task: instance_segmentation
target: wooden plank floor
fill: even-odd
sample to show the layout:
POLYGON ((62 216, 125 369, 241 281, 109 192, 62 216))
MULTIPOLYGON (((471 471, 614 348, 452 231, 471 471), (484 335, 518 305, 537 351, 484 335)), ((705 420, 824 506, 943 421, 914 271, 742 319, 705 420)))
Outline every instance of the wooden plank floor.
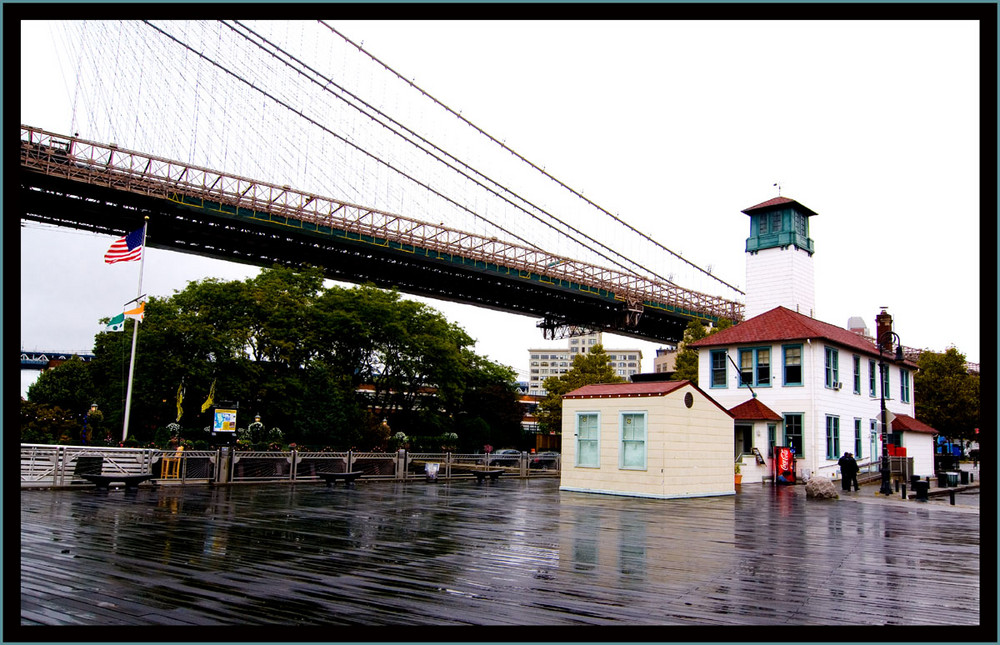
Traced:
MULTIPOLYGON (((83 490, 21 491, 20 632, 27 637, 45 632, 44 626, 249 626, 253 628, 316 627, 322 640, 341 639, 384 626, 467 627, 475 640, 498 640, 501 626, 589 627, 708 626, 744 629, 749 626, 894 625, 947 628, 945 640, 964 640, 961 627, 981 624, 979 508, 866 497, 828 501, 806 500, 803 487, 744 486, 736 496, 680 500, 657 500, 558 492, 558 479, 501 480, 491 484, 362 482, 352 489, 315 484, 142 489, 137 492, 83 490)), ((402 635, 403 640, 425 640, 434 630, 402 635)), ((307 639, 309 630, 277 637, 281 640, 307 639)), ((561 631, 533 638, 568 638, 577 632, 561 631)), ((662 632, 662 640, 677 639, 676 632, 662 632)))

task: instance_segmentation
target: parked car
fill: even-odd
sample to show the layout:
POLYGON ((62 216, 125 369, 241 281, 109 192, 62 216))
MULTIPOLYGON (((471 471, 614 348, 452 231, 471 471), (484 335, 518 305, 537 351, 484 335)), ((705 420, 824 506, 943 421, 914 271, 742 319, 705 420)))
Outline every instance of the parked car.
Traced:
POLYGON ((506 466, 510 467, 519 465, 521 455, 521 451, 513 449, 502 449, 492 453, 483 459, 483 464, 487 463, 491 466, 506 466))
POLYGON ((551 451, 534 454, 529 460, 529 468, 539 468, 545 470, 556 467, 560 454, 559 452, 551 451))

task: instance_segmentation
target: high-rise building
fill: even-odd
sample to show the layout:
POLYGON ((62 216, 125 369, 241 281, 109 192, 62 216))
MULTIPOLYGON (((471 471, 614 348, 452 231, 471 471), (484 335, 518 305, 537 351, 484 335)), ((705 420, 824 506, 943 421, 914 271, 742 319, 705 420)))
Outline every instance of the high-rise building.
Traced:
MULTIPOLYGON (((554 376, 558 376, 569 371, 574 357, 586 353, 597 344, 604 345, 601 331, 569 338, 565 349, 529 349, 529 372, 528 395, 544 396, 546 392, 542 385, 545 379, 554 376)), ((603 347, 616 374, 627 380, 633 375, 641 372, 642 351, 638 349, 612 349, 603 347)))

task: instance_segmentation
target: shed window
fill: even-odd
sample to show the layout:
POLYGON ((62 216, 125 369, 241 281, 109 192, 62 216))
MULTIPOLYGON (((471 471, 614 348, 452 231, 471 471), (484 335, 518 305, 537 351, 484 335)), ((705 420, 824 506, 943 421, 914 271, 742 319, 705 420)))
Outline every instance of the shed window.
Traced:
POLYGON ((633 469, 646 470, 646 412, 624 412, 620 414, 621 432, 621 444, 620 465, 621 469, 633 469))
POLYGON ((583 467, 599 467, 599 415, 595 412, 577 414, 577 446, 576 465, 583 467))

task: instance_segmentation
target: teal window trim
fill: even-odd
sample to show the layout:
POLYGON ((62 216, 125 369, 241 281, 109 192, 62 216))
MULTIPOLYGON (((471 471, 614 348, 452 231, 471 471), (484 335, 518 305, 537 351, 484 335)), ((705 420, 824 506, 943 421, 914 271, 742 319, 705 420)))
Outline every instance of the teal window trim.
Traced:
POLYGON ((772 347, 767 347, 739 348, 740 368, 739 387, 744 388, 748 385, 754 387, 771 387, 772 347))
POLYGON ((882 391, 886 400, 891 400, 890 374, 889 366, 882 363, 880 363, 880 370, 882 377, 882 391))
POLYGON ((869 363, 869 396, 874 399, 877 395, 876 361, 870 358, 869 363))
POLYGON ((578 411, 576 415, 575 425, 576 429, 576 462, 574 466, 588 468, 600 468, 600 411, 578 411), (585 417, 589 420, 585 427, 580 423, 585 417), (580 456, 585 454, 588 459, 585 463, 580 456))
POLYGON ((853 379, 853 390, 854 394, 860 394, 861 388, 861 358, 857 355, 853 355, 853 366, 854 370, 853 379))
POLYGON ((909 403, 910 399, 910 384, 909 371, 903 368, 900 368, 900 400, 905 403, 909 403))
POLYGON ((784 386, 803 386, 802 344, 782 345, 783 383, 784 386))
POLYGON ((825 346, 825 387, 829 388, 833 388, 835 384, 839 382, 839 350, 833 347, 825 346))
POLYGON ((804 421, 804 413, 800 412, 783 413, 784 421, 784 445, 794 447, 795 457, 797 460, 805 456, 803 443, 804 421))
POLYGON ((862 431, 862 418, 854 418, 854 427, 855 459, 861 459, 863 454, 862 431))
POLYGON ((777 436, 777 427, 775 423, 772 422, 767 424, 768 440, 768 455, 769 457, 774 454, 774 447, 776 446, 777 436))
POLYGON ((710 388, 716 388, 723 389, 728 387, 728 361, 727 350, 712 350, 710 353, 710 388))
POLYGON ((839 431, 839 417, 834 415, 826 415, 826 447, 827 453, 826 458, 829 460, 836 460, 840 454, 839 431))
POLYGON ((646 470, 648 450, 647 441, 648 434, 647 413, 643 411, 620 411, 619 416, 619 436, 620 440, 619 463, 619 468, 623 470, 646 470), (641 428, 639 423, 641 419, 641 428))

